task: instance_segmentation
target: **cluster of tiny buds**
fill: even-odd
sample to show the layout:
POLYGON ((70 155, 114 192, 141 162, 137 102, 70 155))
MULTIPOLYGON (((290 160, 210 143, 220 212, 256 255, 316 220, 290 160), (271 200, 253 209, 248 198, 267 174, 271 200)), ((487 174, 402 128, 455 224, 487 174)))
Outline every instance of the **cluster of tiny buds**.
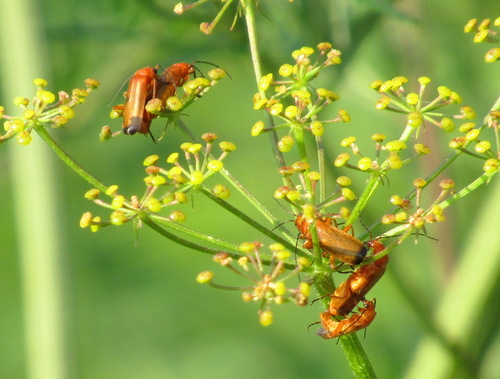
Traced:
MULTIPOLYGON (((259 93, 255 94, 253 99, 254 109, 263 109, 273 116, 280 118, 283 123, 272 128, 265 128, 264 121, 259 121, 252 126, 251 135, 256 136, 274 129, 278 129, 287 127, 291 129, 299 127, 311 132, 314 136, 319 137, 324 134, 324 124, 339 122, 347 122, 351 120, 350 115, 344 110, 339 110, 336 118, 329 120, 320 121, 317 119, 318 113, 331 103, 339 99, 339 95, 325 88, 319 88, 314 91, 309 90, 308 83, 319 75, 320 70, 327 66, 341 63, 340 51, 333 49, 331 43, 318 43, 319 57, 313 64, 310 57, 316 52, 312 47, 304 47, 291 53, 296 64, 284 64, 279 69, 279 75, 285 79, 275 80, 273 73, 262 76, 259 82, 259 93), (275 93, 268 98, 264 93, 272 87, 275 93)), ((289 152, 294 144, 293 138, 289 134, 280 140, 278 147, 283 152, 289 152)))
POLYGON ((472 107, 465 105, 460 107, 460 113, 453 115, 437 112, 437 110, 448 105, 461 103, 462 100, 459 94, 444 86, 437 87, 437 95, 434 99, 428 100, 424 100, 425 89, 432 79, 425 77, 417 78, 420 85, 418 93, 414 92, 406 93, 404 86, 409 80, 405 77, 399 76, 384 82, 380 80, 376 80, 370 84, 370 88, 379 92, 382 96, 377 102, 375 108, 381 110, 388 110, 400 113, 406 113, 406 118, 407 126, 416 130, 423 125, 425 121, 432 123, 447 132, 452 132, 455 128, 455 119, 460 119, 471 120, 476 118, 476 113, 472 107))
POLYGON ((14 104, 22 109, 22 116, 16 117, 6 115, 4 107, 0 106, 0 118, 6 119, 4 126, 5 134, 0 135, 0 143, 13 137, 22 145, 28 145, 32 139, 31 132, 33 127, 37 126, 58 128, 65 125, 70 119, 74 117, 74 107, 86 101, 86 98, 92 90, 97 88, 100 84, 96 79, 85 79, 85 89, 76 88, 72 90, 71 95, 61 90, 57 96, 57 101, 54 93, 44 89, 48 84, 46 80, 38 78, 32 81, 37 88, 35 96, 31 100, 23 97, 15 97, 14 104))
MULTIPOLYGON (((481 129, 476 127, 476 123, 468 122, 461 125, 458 130, 464 135, 452 139, 449 143, 449 147, 479 158, 486 161, 483 166, 483 171, 487 173, 493 173, 498 169, 500 157, 500 149, 498 145, 497 146, 496 152, 489 141, 485 139, 481 139, 481 129), (474 144, 474 149, 467 149, 470 144, 474 144)), ((495 134, 498 134, 500 114, 500 111, 491 111, 487 118, 487 124, 489 128, 493 129, 495 134)))
MULTIPOLYGON (((218 158, 212 158, 213 143, 217 136, 213 133, 204 133, 201 138, 206 142, 205 146, 197 143, 183 143, 180 147, 184 152, 186 164, 182 165, 179 161, 179 153, 172 153, 165 161, 171 165, 170 169, 158 166, 159 156, 153 155, 146 157, 143 162, 147 176, 143 179, 146 186, 145 194, 140 198, 134 195, 128 199, 118 192, 119 187, 115 185, 110 186, 104 193, 112 199, 110 203, 98 198, 101 193, 98 189, 92 189, 86 192, 85 197, 98 205, 112 210, 109 221, 103 222, 100 217, 95 217, 88 211, 81 217, 80 227, 91 227, 91 231, 97 231, 101 226, 114 225, 121 225, 134 219, 142 212, 158 213, 164 208, 187 203, 188 199, 187 192, 192 189, 202 185, 206 179, 223 169, 223 161, 228 154, 237 148, 232 142, 219 142, 221 152, 218 158)), ((215 184, 211 191, 217 197, 227 199, 230 195, 229 189, 221 184, 215 184)), ((180 222, 185 221, 186 217, 183 212, 174 209, 167 218, 173 221, 180 222)))
POLYGON ((354 163, 350 163, 351 158, 351 154, 347 152, 342 153, 337 156, 334 162, 335 167, 344 167, 360 171, 369 172, 382 172, 391 169, 400 169, 404 165, 419 157, 430 153, 430 149, 425 145, 418 143, 413 145, 413 153, 407 159, 402 159, 400 155, 402 151, 407 150, 407 145, 405 141, 397 140, 385 141, 387 137, 383 134, 376 133, 370 137, 375 143, 375 158, 371 158, 362 154, 356 142, 356 137, 350 136, 340 141, 340 146, 350 149, 352 154, 359 156, 358 160, 354 163), (381 162, 381 152, 386 152, 385 160, 381 162))
MULTIPOLYGON (((291 184, 277 188, 274 193, 274 199, 284 199, 298 209, 300 209, 306 204, 310 203, 312 196, 316 188, 316 184, 321 178, 320 173, 315 171, 309 171, 309 164, 302 161, 298 161, 289 166, 280 167, 279 173, 291 184), (291 175, 297 174, 301 184, 293 185, 291 175), (311 189, 312 193, 308 190, 307 179, 311 184, 311 189)), ((322 205, 322 207, 327 207, 331 205, 340 203, 344 201, 350 201, 356 199, 356 194, 348 187, 352 184, 352 180, 347 176, 340 176, 336 178, 337 190, 332 193, 322 205)))
POLYGON ((416 189, 416 210, 411 213, 412 204, 409 199, 404 199, 397 195, 392 196, 390 200, 392 204, 400 209, 400 211, 395 213, 387 214, 382 217, 382 224, 406 224, 412 230, 420 230, 424 228, 427 223, 441 222, 445 221, 445 217, 443 215, 443 210, 439 203, 448 194, 452 193, 455 183, 452 179, 444 179, 440 181, 439 186, 441 190, 437 197, 425 211, 420 205, 420 202, 422 190, 427 186, 427 182, 423 178, 419 178, 412 181, 416 189))
MULTIPOLYGON (((476 19, 470 19, 464 27, 464 32, 469 33, 474 31, 476 32, 473 39, 474 43, 481 43, 485 42, 498 44, 500 40, 497 32, 490 28, 492 25, 497 28, 500 27, 500 16, 494 20, 492 24, 490 19, 484 19, 480 22, 476 19)), ((500 57, 500 48, 496 47, 491 49, 485 54, 484 58, 485 62, 489 63, 497 61, 500 57)))
POLYGON ((226 286, 218 284, 213 281, 214 272, 208 271, 201 272, 196 278, 199 283, 207 284, 215 288, 230 290, 240 290, 244 301, 255 301, 261 304, 259 312, 259 322, 264 326, 270 325, 273 320, 273 312, 269 309, 272 304, 280 305, 280 304, 292 302, 299 306, 306 306, 310 292, 310 286, 305 282, 300 282, 297 287, 287 288, 285 281, 295 276, 302 268, 310 265, 310 261, 302 257, 298 257, 295 268, 290 271, 286 271, 286 262, 290 260, 291 252, 279 243, 274 243, 269 246, 270 254, 265 255, 262 251, 263 246, 260 241, 254 242, 244 242, 239 247, 239 251, 244 255, 234 258, 223 252, 215 254, 213 259, 216 263, 229 269, 241 277, 251 282, 251 286, 237 287, 226 286), (264 262, 266 258, 270 261, 269 272, 264 271, 264 262))

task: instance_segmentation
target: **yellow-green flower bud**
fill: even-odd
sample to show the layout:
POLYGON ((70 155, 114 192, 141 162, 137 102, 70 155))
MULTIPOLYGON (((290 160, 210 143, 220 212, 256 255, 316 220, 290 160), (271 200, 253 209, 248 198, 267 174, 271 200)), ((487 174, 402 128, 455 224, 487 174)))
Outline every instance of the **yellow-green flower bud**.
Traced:
POLYGON ((312 134, 318 137, 323 135, 324 133, 324 128, 322 123, 318 121, 313 121, 310 126, 312 134))
POLYGON ((342 141, 341 139, 340 145, 344 147, 349 147, 356 142, 356 137, 352 136, 345 138, 342 141))
POLYGON ((488 51, 487 52, 484 57, 485 62, 490 63, 498 61, 500 57, 500 48, 496 47, 494 48, 493 48, 488 51))
POLYGON ((431 79, 428 77, 423 76, 418 78, 418 83, 419 81, 420 85, 425 87, 427 85, 431 82, 431 79))
POLYGON ((285 77, 289 77, 293 72, 293 66, 289 64, 283 64, 279 69, 278 71, 281 76, 285 77))
POLYGON ((210 170, 216 172, 220 171, 223 167, 223 162, 218 160, 212 160, 208 162, 207 167, 210 170))
POLYGON ((48 83, 45 79, 37 78, 35 80, 34 78, 33 84, 37 87, 44 87, 48 85, 48 83))
POLYGON ((467 33, 468 33, 474 30, 477 24, 477 19, 474 18, 469 20, 464 27, 464 32, 467 33))
POLYGON ((96 199, 99 195, 100 194, 100 190, 94 188, 87 191, 84 196, 87 199, 92 200, 96 199))
POLYGON ((316 182, 320 180, 321 178, 320 172, 312 171, 308 173, 307 177, 312 181, 316 182))
POLYGON ((486 160, 483 166, 483 171, 486 173, 492 173, 498 170, 500 162, 496 159, 491 158, 491 159, 486 160))
POLYGON ((365 171, 371 168, 372 161, 371 159, 367 157, 362 157, 358 162, 358 168, 361 170, 365 171))
POLYGON ((259 315, 259 321, 261 325, 266 327, 267 326, 271 325, 273 321, 273 313, 269 310, 265 310, 267 311, 261 311, 259 315))
POLYGON ((257 136, 261 133, 265 126, 264 122, 262 121, 258 121, 252 126, 251 131, 251 135, 255 137, 256 136, 257 136))
POLYGON ((163 176, 159 175, 155 175, 150 178, 150 185, 157 187, 165 184, 166 182, 166 178, 163 176))
POLYGON ((425 155, 430 153, 430 148, 422 144, 415 144, 414 147, 415 152, 419 153, 417 154, 425 155))
POLYGON ((418 94, 414 93, 409 93, 406 97, 406 102, 410 105, 414 105, 418 103, 419 98, 418 94))
POLYGON ((428 183, 422 178, 418 178, 414 180, 413 181, 413 185, 417 188, 423 188, 428 183))
POLYGON ((199 273, 196 278, 196 281, 201 284, 203 284, 211 282, 213 278, 213 272, 209 271, 206 271, 199 273))
POLYGON ((192 154, 196 154, 202 149, 202 145, 198 143, 194 143, 196 144, 191 144, 187 150, 188 152, 192 154))
POLYGON ((341 176, 336 179, 337 184, 338 184, 343 187, 348 186, 352 184, 352 180, 349 177, 345 176, 341 176))
POLYGON ((460 109, 460 111, 465 118, 470 120, 475 119, 477 115, 476 114, 475 110, 470 106, 462 106, 460 109))
POLYGON ((225 186, 221 184, 218 184, 214 186, 212 190, 212 193, 219 198, 224 199, 226 199, 230 197, 230 189, 225 186))
POLYGON ((197 185, 201 184, 204 180, 203 173, 199 171, 192 171, 189 176, 189 180, 193 185, 197 185))
POLYGON ((491 147, 491 145, 489 141, 481 141, 476 144, 475 149, 476 152, 482 154, 486 153, 491 147))
POLYGON ((30 144, 32 139, 31 135, 27 130, 23 130, 16 134, 16 139, 18 143, 25 146, 30 144))
POLYGON ((388 151, 398 152, 404 149, 406 149, 406 143, 402 141, 396 140, 387 142, 385 146, 388 151))
POLYGON ((339 155, 338 155, 334 162, 334 165, 337 167, 341 167, 345 165, 348 161, 350 159, 350 155, 347 153, 343 153, 339 155))
POLYGON ((259 90, 264 91, 268 89, 273 79, 273 75, 274 74, 270 73, 266 75, 261 77, 258 84, 259 90))
POLYGON ((355 193, 350 189, 346 187, 343 187, 341 190, 342 196, 347 200, 354 200, 356 197, 355 193))
POLYGON ((177 111, 181 109, 183 105, 182 101, 178 98, 174 96, 172 96, 167 99, 165 103, 166 108, 174 112, 177 111))
POLYGON ((448 87, 444 86, 439 86, 437 89, 440 96, 446 99, 450 97, 452 92, 448 87))
POLYGON ((231 142, 224 141, 220 143, 219 146, 221 150, 227 152, 231 152, 237 149, 235 144, 231 142))
POLYGON ((338 117, 340 118, 342 122, 351 122, 351 118, 350 114, 346 111, 342 109, 338 111, 338 117))
POLYGON ((397 155, 392 154, 387 158, 389 165, 390 168, 394 169, 398 169, 402 167, 403 165, 403 163, 400 157, 397 155))
POLYGON ((441 128, 447 132, 451 132, 454 130, 455 126, 455 122, 451 119, 447 117, 443 117, 441 120, 441 128))
POLYGON ((159 156, 155 154, 156 155, 151 155, 146 157, 143 162, 144 167, 145 166, 148 166, 155 165, 157 162, 159 158, 159 156))
POLYGON ((463 137, 459 137, 452 139, 449 144, 449 147, 456 149, 460 148, 461 147, 466 143, 466 139, 463 137))
POLYGON ((465 139, 469 141, 471 141, 475 140, 479 136, 480 130, 478 129, 472 129, 465 135, 465 139))
POLYGON ((72 119, 73 118, 75 114, 74 109, 67 105, 61 105, 59 108, 60 115, 68 119, 72 119))
POLYGON ((287 192, 286 196, 289 200, 293 202, 299 200, 300 198, 300 192, 295 190, 290 190, 292 191, 287 192))
POLYGON ((173 211, 169 216, 169 219, 176 222, 182 222, 186 221, 187 217, 186 216, 183 212, 176 210, 177 211, 173 211))
POLYGON ((110 216, 110 220, 111 224, 118 226, 121 225, 126 222, 127 219, 125 214, 123 211, 119 211, 117 210, 113 212, 112 212, 110 216))
POLYGON ((440 188, 444 190, 450 190, 454 188, 455 186, 455 182, 451 179, 444 179, 439 182, 439 184, 440 188))
POLYGON ((293 119, 297 116, 298 112, 298 110, 297 106, 293 105, 289 105, 291 106, 286 107, 284 112, 286 117, 290 118, 288 119, 293 119))
POLYGON ((378 100, 375 105, 375 107, 377 110, 381 110, 387 108, 389 105, 391 101, 390 97, 384 96, 378 100))
POLYGON ((112 208, 117 209, 121 208, 123 205, 125 200, 124 196, 120 195, 116 195, 118 196, 113 197, 111 204, 112 208))
POLYGON ((269 110, 269 113, 274 116, 278 116, 283 110, 283 104, 281 103, 276 103, 272 105, 269 110))
POLYGON ((92 219, 92 215, 91 212, 85 212, 82 216, 80 220, 80 227, 83 228, 89 227, 91 224, 92 219))
POLYGON ((411 112, 407 114, 407 125, 414 128, 419 127, 421 126, 423 122, 423 118, 421 113, 419 112, 411 112))
POLYGON ((381 85, 384 83, 380 80, 375 80, 373 81, 369 84, 369 88, 376 90, 379 90, 381 85))
POLYGON ((288 135, 284 135, 286 136, 281 137, 279 141, 278 142, 277 146, 280 152, 290 152, 293 147, 295 143, 294 138, 288 135))
POLYGON ((43 103, 48 104, 52 103, 54 102, 56 98, 55 96, 52 92, 44 90, 38 90, 37 92, 37 96, 43 103))
POLYGON ((110 185, 106 190, 105 194, 109 196, 114 196, 117 192, 119 188, 118 185, 110 185))
POLYGON ((238 248, 239 251, 244 253, 248 253, 253 252, 256 246, 255 245, 253 242, 245 242, 241 244, 240 245, 238 248))

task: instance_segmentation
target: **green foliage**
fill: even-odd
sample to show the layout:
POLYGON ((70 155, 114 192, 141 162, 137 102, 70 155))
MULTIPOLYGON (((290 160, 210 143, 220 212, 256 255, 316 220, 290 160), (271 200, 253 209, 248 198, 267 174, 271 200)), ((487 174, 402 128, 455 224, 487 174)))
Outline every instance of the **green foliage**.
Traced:
MULTIPOLYGON (((0 114, 6 121, 0 143, 15 139, 23 146, 42 140, 91 188, 74 183, 58 183, 69 193, 81 193, 97 206, 80 217, 80 226, 98 234, 82 234, 70 222, 82 206, 82 197, 60 198, 60 205, 71 204, 72 211, 61 216, 75 252, 69 255, 81 283, 76 295, 87 303, 74 311, 93 314, 78 321, 80 330, 90 330, 90 344, 82 334, 75 337, 82 361, 79 374, 94 377, 113 371, 117 377, 131 377, 128 360, 146 362, 140 372, 148 377, 202 374, 188 364, 189 358, 208 354, 204 376, 216 377, 223 356, 226 376, 243 377, 242 372, 259 372, 262 365, 267 376, 303 377, 309 373, 338 371, 339 357, 334 339, 326 344, 312 333, 304 333, 305 326, 325 315, 333 326, 348 325, 337 337, 353 373, 359 377, 426 376, 427 366, 448 377, 457 370, 470 377, 489 373, 487 350, 497 328, 493 315, 478 327, 497 282, 499 240, 496 235, 479 236, 494 225, 495 215, 482 219, 477 208, 495 209, 494 176, 500 171, 499 100, 492 80, 478 81, 484 76, 493 77, 463 40, 459 29, 446 27, 446 38, 466 53, 470 70, 466 76, 444 51, 432 52, 425 39, 411 34, 408 29, 426 31, 442 39, 441 24, 408 22, 417 17, 388 8, 352 7, 352 18, 338 19, 344 5, 329 2, 277 4, 247 0, 225 2, 209 24, 211 10, 203 0, 187 6, 177 5, 178 20, 153 1, 140 6, 125 2, 118 13, 105 7, 91 19, 48 17, 45 26, 50 37, 46 53, 50 56, 62 42, 58 28, 84 24, 86 46, 100 46, 95 31, 111 27, 104 56, 91 55, 77 45, 65 48, 84 56, 72 65, 51 61, 55 83, 64 87, 88 70, 104 84, 99 92, 87 97, 100 83, 87 78, 85 88, 53 95, 46 80, 35 79, 36 93, 32 98, 16 97, 14 104, 22 110, 18 117, 2 107, 0 114), (151 128, 139 132, 158 136, 166 118, 167 126, 155 145, 150 139, 120 134, 117 120, 104 120, 106 99, 138 67, 166 60, 162 46, 169 46, 175 58, 168 58, 165 72, 177 61, 213 60, 233 76, 212 89, 226 74, 220 67, 199 78, 190 73, 180 81, 162 78, 158 67, 157 87, 148 95, 140 117, 150 117, 151 128), (377 316, 363 342, 351 330, 374 304, 367 300, 357 313, 339 314, 329 305, 335 282, 345 282, 356 266, 367 269, 390 254, 389 272, 368 296, 377 298, 377 316), (222 292, 193 287, 192 276, 201 271, 196 281, 220 289, 241 291, 244 302, 257 302, 259 324, 278 331, 275 339, 256 327, 225 340, 229 330, 243 330, 256 323, 249 304, 239 305, 235 296, 227 296, 221 305, 222 292), (126 349, 123 338, 136 345, 139 330, 146 325, 147 346, 143 352, 126 349), (304 306, 320 297, 325 309, 297 313, 292 305, 304 306), (64 125, 67 137, 61 141, 46 130, 64 125), (241 356, 231 347, 239 340, 252 342, 241 356), (392 44, 380 37, 384 19, 391 32, 392 44), (232 48, 248 37, 250 54, 232 48), (168 354, 186 349, 176 368, 168 354), (425 61, 447 64, 421 73, 425 61), (413 344, 425 335, 417 356, 411 359, 413 344), (215 270, 198 252, 209 254, 220 268, 215 270), (383 241, 387 248, 368 253, 376 241, 383 241), (451 252, 426 235, 453 244, 451 252), (168 84, 168 99, 153 98, 168 84), (242 362, 248 354, 258 357, 246 368, 242 362), (434 85, 429 76, 456 89, 434 85), (471 222, 462 224, 455 207, 471 222), (313 24, 330 26, 315 34, 313 24), (355 223, 357 239, 346 233, 355 223), (130 253, 135 238, 140 255, 130 253), (99 145, 96 125, 111 123, 101 129, 99 145), (419 325, 418 330, 407 327, 410 319, 419 325), (123 271, 114 272, 118 261, 123 261, 123 271), (198 340, 214 340, 200 349, 198 340), (333 30, 337 30, 333 43, 326 42, 333 30), (417 55, 406 44, 423 48, 417 55), (102 325, 94 328, 93 321, 104 319, 102 325), (297 227, 286 225, 293 216, 297 227), (209 36, 201 37, 194 24, 209 36), (146 176, 141 178, 140 165, 145 167, 146 176), (482 90, 472 93, 470 83, 482 90), (108 367, 93 362, 110 361, 108 367), (395 37, 400 32, 404 45, 395 37)), ((495 42, 498 23, 469 21, 464 31, 478 29, 473 42, 495 42)), ((485 54, 488 64, 498 59, 497 47, 485 54)), ((112 117, 121 117, 128 103, 114 107, 112 117)), ((434 4, 428 19, 437 19, 439 5, 434 4)), ((5 363, 5 375, 20 375, 5 363)), ((81 4, 60 3, 63 10, 81 4)), ((441 46, 449 46, 448 40, 437 42, 441 46)))

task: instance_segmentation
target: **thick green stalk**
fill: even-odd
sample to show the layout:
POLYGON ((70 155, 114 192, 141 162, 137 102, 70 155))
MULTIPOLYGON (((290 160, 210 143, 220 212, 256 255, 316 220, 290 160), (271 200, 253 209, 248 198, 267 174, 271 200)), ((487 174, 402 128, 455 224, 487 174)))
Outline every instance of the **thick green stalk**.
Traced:
MULTIPOLYGON (((17 145, 13 139, 9 145, 13 190, 13 198, 22 288, 23 306, 24 337, 26 349, 26 377, 33 379, 66 379, 71 377, 67 357, 69 350, 65 333, 66 324, 64 310, 67 306, 65 302, 63 268, 61 261, 63 251, 61 238, 64 234, 64 223, 60 222, 59 199, 60 180, 55 172, 53 156, 48 148, 39 139, 35 138, 28 147, 17 145)), ((11 104, 13 97, 31 94, 36 90, 31 80, 45 74, 48 69, 44 63, 50 61, 44 54, 45 41, 42 29, 38 24, 39 18, 38 2, 29 0, 17 0, 15 1, 2 1, 0 13, 0 46, 2 53, 0 64, 4 100, 11 104)))

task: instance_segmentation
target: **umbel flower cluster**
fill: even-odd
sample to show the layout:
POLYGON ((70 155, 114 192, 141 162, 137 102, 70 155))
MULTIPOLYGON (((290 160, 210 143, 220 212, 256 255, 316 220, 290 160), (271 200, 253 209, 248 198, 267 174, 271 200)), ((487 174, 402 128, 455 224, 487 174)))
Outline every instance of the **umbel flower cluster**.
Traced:
POLYGON ((15 137, 16 141, 23 145, 28 145, 32 140, 31 132, 38 127, 45 127, 58 128, 63 126, 71 119, 75 116, 74 108, 78 105, 84 103, 88 95, 101 84, 98 81, 90 78, 85 80, 85 89, 76 88, 72 90, 71 95, 64 91, 60 91, 57 96, 52 92, 45 89, 49 83, 44 79, 37 78, 33 82, 36 88, 36 94, 33 98, 17 97, 14 100, 14 104, 22 109, 22 115, 18 117, 12 116, 5 114, 5 108, 0 105, 0 117, 6 120, 3 125, 5 133, 0 136, 0 143, 15 137))
MULTIPOLYGON (((113 225, 120 225, 132 221, 139 223, 144 217, 154 217, 156 221, 169 222, 169 221, 182 222, 186 219, 185 214, 181 211, 172 207, 188 203, 187 193, 192 190, 204 185, 205 181, 223 168, 223 161, 229 153, 235 150, 236 146, 230 142, 219 142, 221 152, 217 158, 212 157, 214 142, 218 137, 213 133, 205 133, 201 137, 205 144, 185 142, 180 147, 184 154, 185 164, 181 164, 180 153, 173 153, 165 159, 169 167, 161 167, 159 156, 155 155, 146 157, 143 162, 147 176, 144 179, 145 191, 142 196, 134 195, 127 197, 120 193, 118 185, 112 185, 108 187, 104 194, 111 199, 108 203, 100 197, 101 191, 95 188, 86 192, 85 197, 97 204, 110 210, 109 218, 103 222, 101 217, 88 212, 83 215, 80 222, 80 227, 88 227, 95 232, 104 226, 113 225), (171 210, 167 216, 162 216, 166 209, 171 210)), ((229 189, 221 184, 217 184, 211 190, 214 195, 223 199, 228 198, 230 194, 229 189)))

